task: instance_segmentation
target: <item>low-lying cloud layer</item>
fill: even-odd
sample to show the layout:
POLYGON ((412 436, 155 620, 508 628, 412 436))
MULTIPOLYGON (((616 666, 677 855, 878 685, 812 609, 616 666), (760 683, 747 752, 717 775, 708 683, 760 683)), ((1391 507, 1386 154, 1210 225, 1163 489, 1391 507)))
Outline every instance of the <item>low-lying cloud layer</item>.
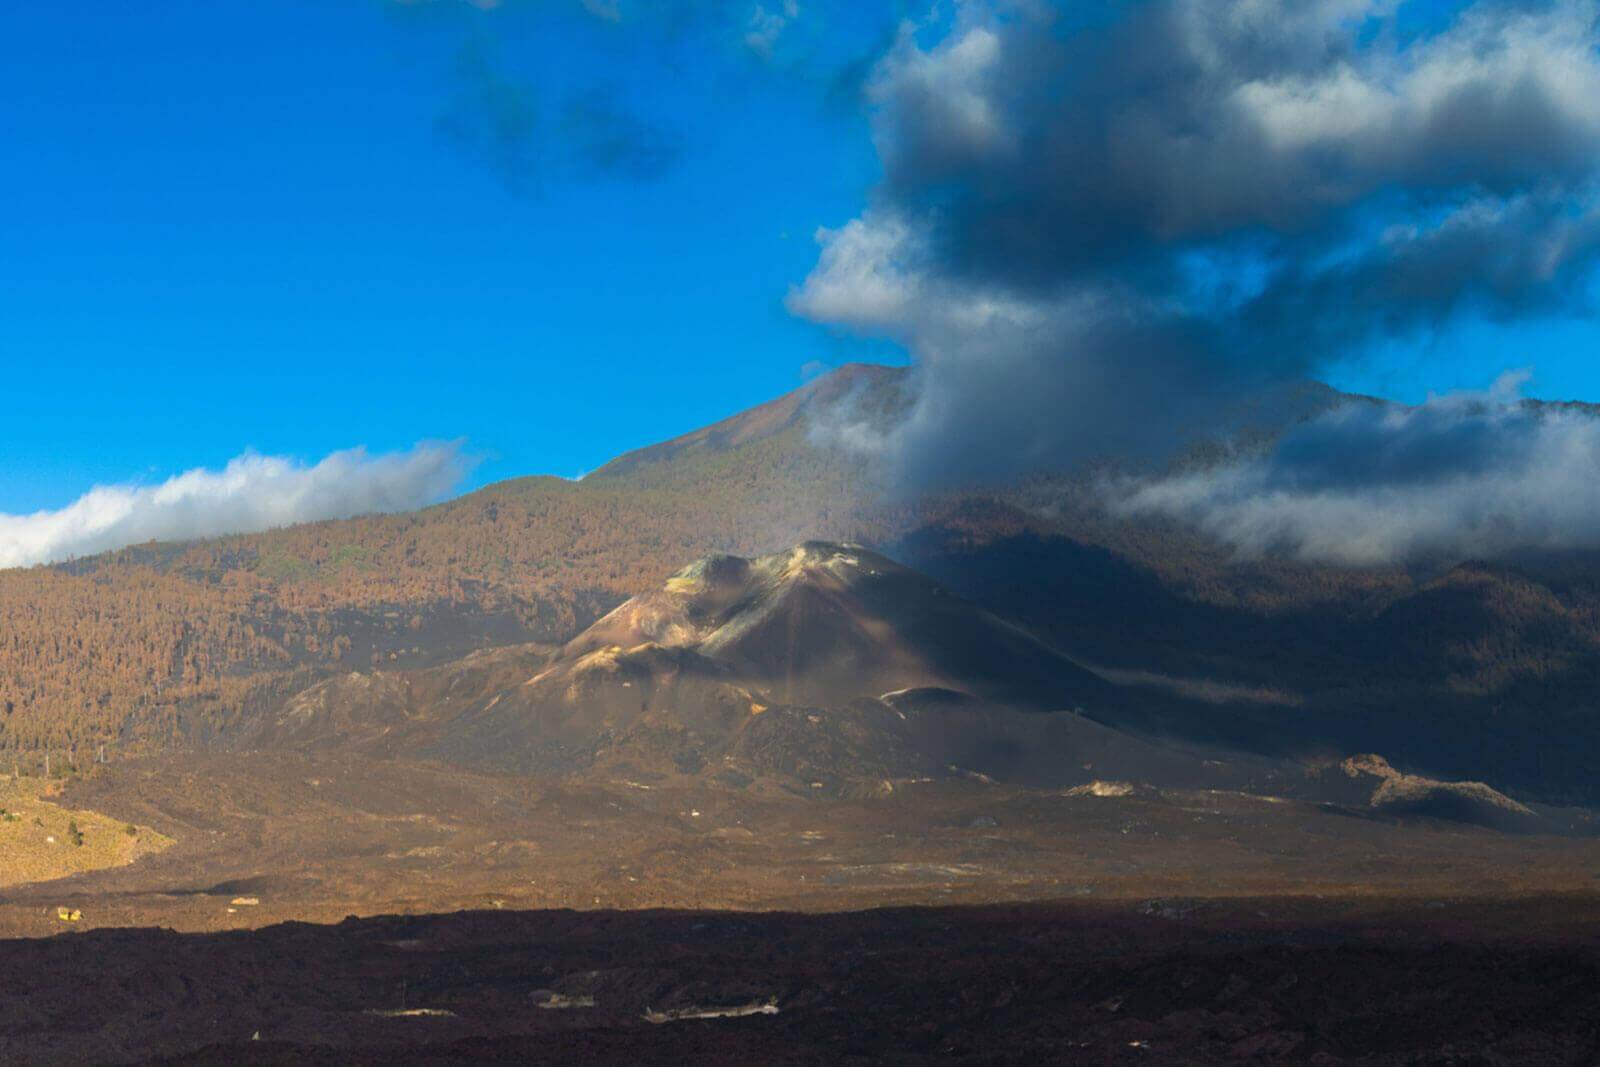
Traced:
POLYGON ((408 452, 371 455, 361 448, 337 452, 311 466, 286 458, 245 453, 219 470, 194 469, 154 486, 121 485, 96 487, 65 508, 26 515, 0 515, 0 568, 59 561, 153 540, 185 540, 270 529, 298 523, 412 509, 438 501, 458 488, 472 464, 456 444, 420 444, 408 452))
MULTIPOLYGON (((820 262, 790 298, 791 310, 817 321, 901 340, 916 355, 922 394, 910 420, 889 432, 841 425, 840 439, 879 452, 912 485, 1010 476, 1106 454, 1157 453, 1217 429, 1215 414, 1235 399, 1318 372, 1380 344, 1422 337, 1472 318, 1499 321, 1589 312, 1600 250, 1600 4, 1593 0, 1485 0, 1456 6, 1384 0, 1149 0, 1089 8, 1044 0, 967 0, 948 23, 908 24, 866 85, 885 177, 865 213, 821 234, 820 262)), ((1405 494, 1365 465, 1392 443, 1384 420, 1350 415, 1337 439, 1306 447, 1343 447, 1350 493, 1405 494)), ((1515 471, 1524 423, 1511 416, 1479 422, 1495 472, 1515 471)), ((1558 539, 1573 532, 1569 522, 1525 523, 1558 539)), ((1268 493, 1256 507, 1289 506, 1268 493)), ((1254 500, 1247 477, 1232 491, 1254 500)), ((1431 405, 1408 426, 1437 417, 1431 405)))
POLYGON ((1584 410, 1526 404, 1514 398, 1515 380, 1507 378, 1488 395, 1451 395, 1413 407, 1356 403, 1299 425, 1268 451, 1216 467, 1153 481, 1116 483, 1106 488, 1113 510, 1125 515, 1167 515, 1187 520, 1248 557, 1280 552, 1311 561, 1351 565, 1385 564, 1403 560, 1490 557, 1512 550, 1600 544, 1600 494, 1594 490, 1600 468, 1600 420, 1584 410))

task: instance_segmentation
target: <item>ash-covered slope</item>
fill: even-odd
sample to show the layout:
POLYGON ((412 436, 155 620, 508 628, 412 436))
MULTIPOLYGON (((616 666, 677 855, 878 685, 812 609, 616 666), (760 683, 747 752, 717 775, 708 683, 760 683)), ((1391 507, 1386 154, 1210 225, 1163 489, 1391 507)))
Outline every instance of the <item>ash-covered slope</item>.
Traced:
POLYGON ((858 546, 809 541, 786 552, 752 559, 719 555, 698 562, 608 613, 517 686, 484 696, 425 746, 426 755, 507 769, 572 770, 601 762, 659 771, 692 772, 726 764, 834 783, 948 771, 975 759, 991 769, 1018 763, 1009 752, 1026 749, 1000 721, 1106 699, 1112 687, 1020 629, 950 593, 920 574, 858 546), (964 712, 907 713, 901 693, 934 689, 959 695, 964 712))
POLYGON ((861 546, 809 541, 789 551, 752 559, 720 555, 700 561, 677 573, 659 589, 628 600, 566 646, 565 656, 578 657, 605 649, 630 649, 647 643, 691 650, 726 665, 746 683, 758 686, 780 703, 829 704, 917 687, 946 687, 1007 705, 1037 709, 1070 708, 1105 694, 1107 684, 1019 627, 976 606, 919 573, 861 546))
POLYGON ((836 793, 878 788, 898 778, 975 773, 1035 784, 1070 785, 1110 776, 1196 785, 1243 785, 1274 773, 1263 760, 1231 765, 1122 734, 1071 710, 1116 699, 1113 687, 1028 634, 899 564, 857 546, 810 541, 783 553, 751 559, 718 555, 686 567, 657 589, 631 598, 558 651, 529 647, 479 653, 431 671, 351 674, 312 687, 236 738, 240 747, 347 748, 378 756, 425 757, 501 771, 567 774, 603 769, 642 775, 710 773, 740 785, 763 778, 836 793))
POLYGON ((1440 818, 1502 829, 1537 830, 1543 823, 1535 812, 1481 784, 1442 782, 1392 771, 1378 756, 1349 760, 1337 774, 1311 764, 1119 728, 1118 722, 1158 697, 1139 687, 1119 688, 1071 661, 1018 626, 983 610, 917 572, 857 545, 811 542, 757 559, 715 555, 682 569, 659 587, 631 598, 562 647, 528 646, 485 651, 428 671, 353 673, 313 686, 240 735, 239 747, 347 750, 370 756, 433 759, 482 770, 559 776, 596 775, 637 784, 684 775, 808 796, 879 794, 907 781, 955 775, 1041 787, 1098 789, 1113 797, 1155 790, 1222 789, 1334 803, 1367 816, 1440 818))

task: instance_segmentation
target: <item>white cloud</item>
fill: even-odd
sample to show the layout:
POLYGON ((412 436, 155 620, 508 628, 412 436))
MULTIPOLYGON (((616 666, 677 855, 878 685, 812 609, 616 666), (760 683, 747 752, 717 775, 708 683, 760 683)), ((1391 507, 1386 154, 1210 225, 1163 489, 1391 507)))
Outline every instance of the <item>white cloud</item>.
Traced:
POLYGON ((25 515, 0 514, 0 567, 15 567, 63 560, 153 540, 185 540, 270 529, 294 524, 373 513, 408 510, 440 500, 457 488, 472 464, 457 444, 427 444, 399 453, 369 455, 363 448, 334 452, 311 467, 290 458, 244 453, 219 470, 193 469, 152 487, 128 484, 95 487, 67 507, 25 515))
POLYGON ((1374 48, 1319 70, 1290 72, 1239 82, 1228 97, 1243 130, 1260 134, 1277 160, 1302 162, 1335 156, 1345 161, 1338 195, 1362 193, 1395 177, 1434 181, 1466 166, 1476 169, 1559 167, 1600 147, 1600 117, 1592 103, 1600 94, 1595 4, 1570 2, 1513 15, 1483 4, 1465 13, 1448 31, 1402 51, 1374 48))
POLYGON ((1355 403, 1297 427, 1270 450, 1215 467, 1151 481, 1123 482, 1108 488, 1112 509, 1123 514, 1167 515, 1187 521, 1248 557, 1280 552, 1308 560, 1349 565, 1372 565, 1431 558, 1493 557, 1515 549, 1600 547, 1600 494, 1594 487, 1600 466, 1600 418, 1582 408, 1540 408, 1516 400, 1521 377, 1508 374, 1488 393, 1440 396, 1416 407, 1355 403))
POLYGON ((924 282, 912 263, 911 228, 896 217, 867 215, 836 230, 820 228, 814 236, 823 249, 818 263, 801 287, 791 289, 787 302, 790 312, 816 321, 841 325, 865 332, 896 332, 912 320, 924 282))
POLYGON ((797 0, 781 0, 770 9, 765 4, 757 4, 748 21, 748 31, 745 38, 746 45, 761 56, 770 56, 779 39, 789 24, 799 17, 800 11, 797 0))

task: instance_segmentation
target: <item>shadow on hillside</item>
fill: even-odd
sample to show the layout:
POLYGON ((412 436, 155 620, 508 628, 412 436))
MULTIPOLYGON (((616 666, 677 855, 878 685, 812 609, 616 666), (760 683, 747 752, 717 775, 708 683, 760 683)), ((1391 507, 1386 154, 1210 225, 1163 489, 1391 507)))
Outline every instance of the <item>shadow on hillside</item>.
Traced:
POLYGON ((1245 749, 1262 754, 1322 759, 1375 750, 1409 770, 1452 778, 1474 778, 1553 803, 1592 804, 1600 800, 1600 785, 1592 771, 1600 755, 1596 699, 1600 661, 1580 613, 1566 608, 1544 584, 1506 568, 1464 564, 1372 612, 1330 602, 1271 614, 1195 600, 1171 589, 1158 574, 1109 549, 1064 537, 1025 533, 978 543, 938 527, 924 527, 887 548, 888 552, 991 610, 1018 620, 1067 653, 1089 663, 1227 687, 1256 686, 1298 698, 1287 704, 1221 697, 1206 701, 1149 686, 1124 690, 1109 706, 1087 709, 1093 718, 1144 734, 1245 749))

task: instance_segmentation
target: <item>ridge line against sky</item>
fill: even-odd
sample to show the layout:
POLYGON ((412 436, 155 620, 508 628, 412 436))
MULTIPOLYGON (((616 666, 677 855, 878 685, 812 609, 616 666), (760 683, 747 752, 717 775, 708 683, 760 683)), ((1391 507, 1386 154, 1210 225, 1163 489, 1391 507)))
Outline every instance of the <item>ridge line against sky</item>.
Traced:
MULTIPOLYGON (((1093 452, 1160 455, 1182 445, 1242 398, 1308 375, 1413 402, 1491 381, 1508 367, 1533 367, 1532 395, 1595 396, 1594 264, 1600 257, 1600 69, 1596 0, 1147 0, 1109 7, 1037 0, 895 3, 583 0, 416 0, 266 9, 232 0, 153 20, 102 0, 85 8, 0 14, 0 88, 18 101, 11 145, 32 167, 0 173, 0 200, 20 254, 0 267, 0 343, 15 390, 38 400, 0 430, 0 512, 60 511, 90 486, 222 465, 252 443, 266 455, 330 455, 360 443, 387 454, 420 439, 465 439, 484 460, 465 485, 531 471, 579 470, 786 392, 806 365, 911 356, 923 389, 907 423, 886 436, 842 425, 837 440, 868 449, 909 485, 1055 469, 1093 452), (294 79, 274 59, 294 48, 294 79)), ((1419 432, 1478 435, 1484 471, 1527 460, 1529 433, 1490 392, 1395 427, 1347 421, 1270 455, 1274 473, 1136 497, 1237 545, 1341 560, 1291 534, 1248 535, 1216 514, 1344 464, 1342 492, 1372 501, 1482 474, 1440 462, 1387 483, 1394 449, 1416 454, 1419 432)), ((1549 501, 1491 493, 1489 513, 1462 521, 1536 532, 1564 543, 1594 540, 1590 521, 1546 523, 1549 501)), ((1595 456, 1580 433, 1546 452, 1569 484, 1595 456)), ((1430 550, 1455 551, 1472 542, 1430 536, 1430 550)), ((1384 557, 1414 551, 1400 536, 1384 557)))
POLYGON ((390 452, 420 440, 465 438, 484 460, 468 485, 536 470, 568 475, 792 388, 806 363, 905 357, 795 321, 781 305, 785 291, 815 260, 808 236, 818 223, 856 211, 877 165, 851 85, 895 25, 895 4, 861 14, 807 5, 799 22, 751 24, 759 4, 505 3, 489 11, 461 2, 262 5, 229 0, 159 13, 96 0, 70 10, 14 4, 0 11, 0 91, 7 98, 6 153, 27 166, 0 169, 0 212, 9 251, 0 261, 0 355, 11 391, 30 398, 0 428, 0 512, 61 508, 93 485, 157 479, 198 466, 218 468, 249 446, 271 455, 319 456, 357 445, 390 452))

